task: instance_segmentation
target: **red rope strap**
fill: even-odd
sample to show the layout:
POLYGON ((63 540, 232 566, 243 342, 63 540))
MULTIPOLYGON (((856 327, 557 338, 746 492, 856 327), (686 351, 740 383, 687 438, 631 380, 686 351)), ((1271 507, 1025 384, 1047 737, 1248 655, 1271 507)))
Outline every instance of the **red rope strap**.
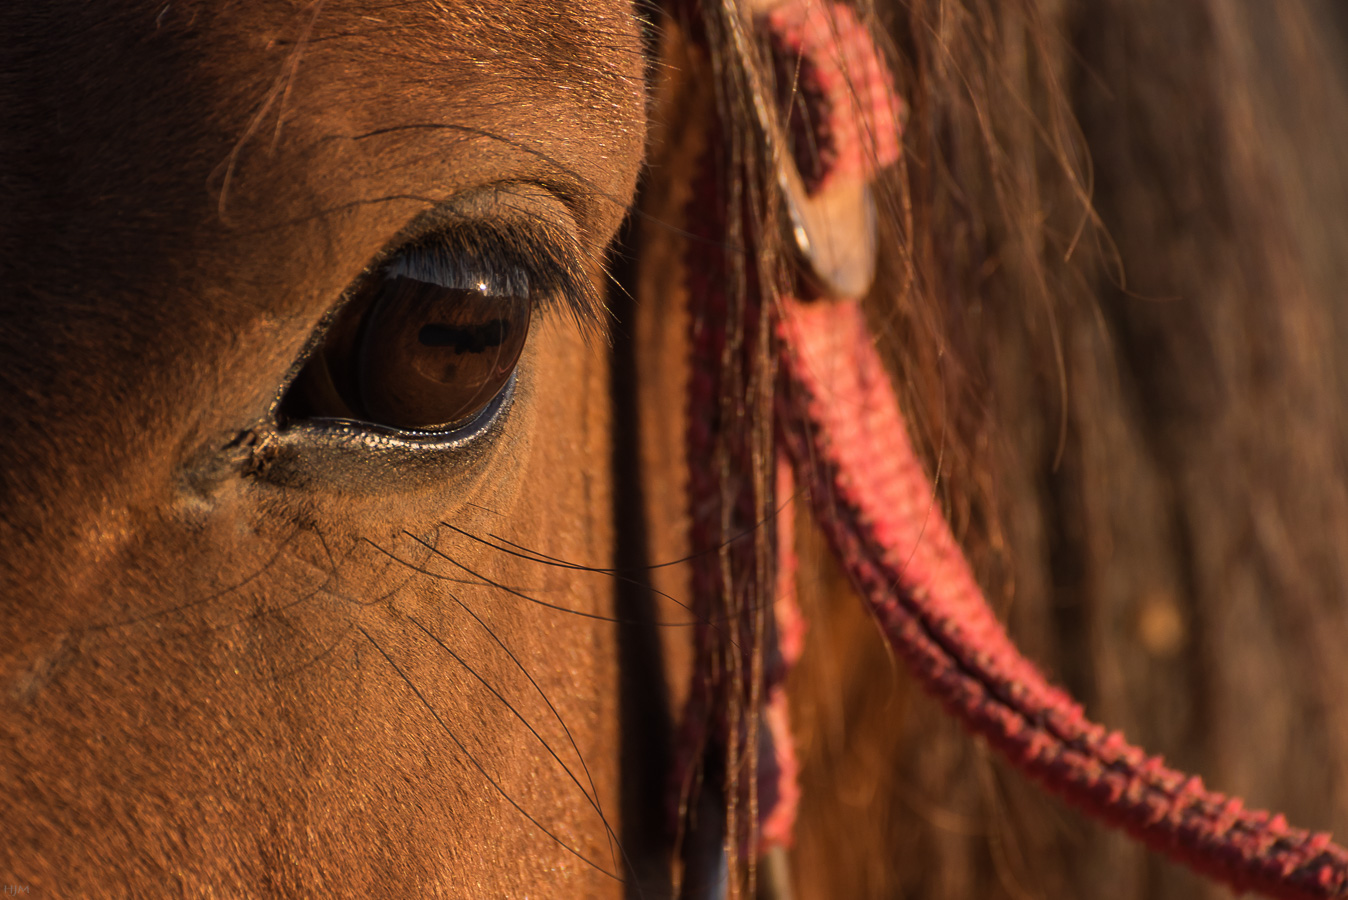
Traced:
POLYGON ((771 48, 779 108, 784 112, 797 168, 808 191, 814 195, 845 179, 868 180, 877 168, 897 160, 901 110, 890 76, 870 34, 848 7, 836 3, 788 2, 769 10, 760 22, 771 48))
POLYGON ((926 688, 971 730, 984 736, 1018 767, 1088 812, 1131 833, 1150 846, 1240 890, 1256 890, 1278 898, 1348 898, 1348 853, 1327 836, 1289 827, 1282 816, 1244 809, 1241 800, 1204 789, 1201 779, 1176 771, 1085 717, 1079 705, 1048 682, 1016 649, 988 606, 935 501, 934 492, 913 450, 889 378, 876 352, 857 302, 805 304, 785 299, 778 322, 782 383, 777 406, 782 437, 820 524, 858 590, 868 602, 888 640, 926 688))

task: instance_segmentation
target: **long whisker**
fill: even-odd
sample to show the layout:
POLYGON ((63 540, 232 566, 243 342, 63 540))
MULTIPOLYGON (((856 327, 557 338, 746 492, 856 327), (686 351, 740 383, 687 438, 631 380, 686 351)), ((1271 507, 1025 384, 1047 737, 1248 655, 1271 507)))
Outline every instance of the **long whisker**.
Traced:
MULTIPOLYGON (((607 575, 650 591, 694 615, 695 619, 693 623, 653 623, 658 627, 694 624, 704 624, 719 630, 729 619, 697 619, 692 606, 632 576, 639 573, 681 564, 721 550, 753 534, 769 521, 776 519, 801 493, 799 487, 790 497, 781 501, 776 509, 739 534, 732 536, 714 548, 662 563, 631 569, 598 567, 575 563, 537 551, 492 533, 488 533, 489 540, 444 521, 438 524, 473 541, 503 553, 532 562, 564 569, 607 575)), ((432 551, 437 553, 456 565, 460 564, 431 546, 432 551)), ((425 546, 430 545, 410 533, 404 532, 425 546)), ((755 612, 758 605, 750 605, 746 611, 755 612)), ((737 645, 732 636, 731 643, 737 645)))
POLYGON ((514 653, 482 619, 454 593, 446 592, 447 596, 476 621, 491 638, 507 655, 534 688, 549 708, 565 733, 582 766, 591 789, 597 798, 597 789, 582 753, 564 720, 547 695, 514 653))
POLYGON ((461 740, 450 729, 439 713, 408 676, 361 625, 355 626, 375 648, 431 715, 444 732, 495 790, 523 816, 562 848, 597 871, 620 883, 626 883, 624 879, 592 861, 562 840, 528 812, 504 790, 468 750, 461 740))
MULTIPOLYGON (((402 532, 435 554, 478 579, 480 584, 498 589, 534 604, 583 617, 624 625, 646 627, 686 627, 704 625, 720 631, 721 627, 734 621, 734 617, 697 619, 687 622, 666 622, 658 621, 650 623, 599 615, 545 602, 529 596, 519 591, 497 582, 470 569, 433 545, 408 531, 402 532)), ((521 557, 542 564, 591 571, 600 574, 613 575, 610 571, 550 562, 547 558, 534 558, 525 556, 521 557)), ((433 578, 452 581, 449 577, 421 568, 402 560, 383 548, 373 545, 392 558, 414 569, 433 578)), ((764 602, 760 601, 743 606, 743 610, 754 611, 771 606, 771 600, 764 602)), ((739 647, 732 634, 727 636, 732 646, 739 647)), ((489 546, 495 546, 479 538, 473 538, 489 546)), ((503 548, 497 547, 502 552, 510 552, 503 548)))
POLYGON ((279 544, 275 551, 260 567, 231 586, 220 589, 205 596, 168 608, 148 612, 126 620, 91 624, 87 629, 92 632, 109 630, 127 627, 188 610, 209 603, 244 587, 261 577, 273 566, 299 533, 299 528, 279 544))
POLYGON ((625 583, 649 590, 658 596, 666 599, 693 614, 692 606, 627 574, 622 570, 589 566, 573 563, 532 550, 493 534, 488 536, 501 544, 472 534, 449 523, 441 521, 440 525, 499 552, 531 562, 571 570, 607 575, 625 583))
MULTIPOLYGON (((562 726, 581 763, 593 794, 586 790, 574 773, 525 717, 492 685, 443 641, 414 616, 406 617, 498 699, 533 735, 569 777, 599 816, 611 843, 616 845, 629 872, 635 873, 635 869, 621 841, 613 830, 599 802, 597 789, 581 754, 559 713, 540 688, 539 693, 562 726)), ((539 686, 520 665, 521 670, 537 690, 539 686)), ((518 660, 510 651, 506 651, 518 666, 518 660)), ((483 625, 486 630, 495 637, 494 633, 483 625)), ((505 649, 498 639, 498 644, 505 649)))
MULTIPOLYGON (((803 489, 799 487, 791 496, 781 501, 773 512, 764 516, 751 526, 712 547, 691 553, 683 557, 630 569, 593 567, 575 563, 547 555, 490 532, 489 537, 521 552, 534 561, 552 563, 561 567, 610 575, 632 575, 682 564, 716 553, 754 534, 769 521, 773 521, 786 509, 789 504, 801 496, 803 489)), ((478 536, 462 530, 446 522, 439 523, 473 540, 481 542, 507 553, 512 552, 502 546, 495 545, 478 536)), ((665 594, 660 594, 675 602, 680 602, 665 594)))
MULTIPOLYGON (((492 587, 536 605, 585 618, 622 625, 648 627, 649 623, 623 619, 583 611, 546 602, 529 596, 519 591, 484 577, 463 565, 422 539, 408 532, 404 533, 440 557, 478 579, 480 584, 492 587)), ((437 580, 462 584, 462 580, 425 569, 399 557, 372 541, 365 539, 372 546, 392 559, 415 571, 437 580)), ((662 624, 666 627, 688 627, 698 623, 693 622, 671 622, 662 624)))
MULTIPOLYGON (((446 595, 475 621, 483 630, 500 648, 529 682, 549 709, 564 732, 581 765, 594 797, 592 802, 609 832, 611 852, 616 839, 601 808, 597 804, 598 790, 584 757, 573 735, 562 716, 545 692, 513 651, 509 648, 486 622, 453 591, 445 591, 446 595)), ((629 871, 634 871, 624 849, 623 856, 629 871)), ((437 643, 441 643, 434 635, 430 635, 437 643)), ((413 620, 418 626, 425 630, 424 626, 413 620)), ((575 780, 575 776, 568 770, 568 774, 575 780)), ((623 849, 619 842, 619 849, 623 849)), ((458 659, 457 655, 450 652, 458 659)), ((548 747, 550 753, 553 751, 548 747)))

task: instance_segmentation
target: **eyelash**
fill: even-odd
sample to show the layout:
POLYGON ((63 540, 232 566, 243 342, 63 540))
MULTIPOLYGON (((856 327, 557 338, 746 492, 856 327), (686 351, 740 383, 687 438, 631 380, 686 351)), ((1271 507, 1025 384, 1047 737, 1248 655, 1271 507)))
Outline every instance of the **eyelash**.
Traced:
MULTIPOLYGON (((519 220, 505 219, 488 222, 467 219, 442 221, 422 235, 403 244, 391 255, 395 259, 411 250, 430 260, 438 269, 433 273, 438 284, 470 286, 482 281, 507 291, 520 285, 509 281, 510 277, 527 279, 523 287, 532 295, 538 315, 564 314, 589 335, 606 328, 604 306, 583 264, 579 243, 570 232, 534 217, 519 220), (504 284, 497 280, 507 273, 504 284)), ((388 271, 388 262, 375 271, 388 271)))
MULTIPOLYGON (((277 400, 275 421, 283 428, 301 424, 399 434, 409 438, 438 441, 462 431, 471 431, 503 406, 494 398, 470 421, 431 419, 444 425, 432 427, 417 415, 410 425, 405 404, 396 400, 394 407, 369 402, 368 381, 359 373, 371 371, 367 337, 387 348, 388 301, 405 283, 468 297, 526 298, 529 311, 522 314, 526 332, 529 318, 561 311, 589 334, 602 330, 602 305, 580 259, 578 243, 568 230, 552 226, 541 216, 525 217, 507 214, 490 218, 432 216, 405 231, 397 245, 371 265, 319 326, 277 400)), ((454 327, 444 334, 476 342, 480 329, 454 327)), ((454 392, 435 387, 427 397, 455 400, 454 392)), ((482 354, 482 350, 446 350, 457 360, 460 353, 482 354)), ((499 393, 508 395, 514 382, 513 372, 499 393)), ((418 413, 438 406, 414 400, 418 413)), ((410 384, 401 378, 395 396, 410 384)), ((457 362, 448 371, 457 372, 457 362)))

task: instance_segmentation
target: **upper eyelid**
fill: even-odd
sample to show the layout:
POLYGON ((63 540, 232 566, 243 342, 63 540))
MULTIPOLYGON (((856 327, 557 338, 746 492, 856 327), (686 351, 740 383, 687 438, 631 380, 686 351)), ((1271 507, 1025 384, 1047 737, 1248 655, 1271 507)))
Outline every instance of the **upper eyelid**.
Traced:
POLYGON ((498 266, 520 266, 528 275, 539 315, 565 314, 589 337, 606 335, 610 317, 601 295, 592 282, 570 207, 553 192, 534 184, 505 183, 455 196, 412 219, 367 270, 368 275, 381 271, 401 253, 416 246, 449 255, 471 253, 478 262, 498 266))

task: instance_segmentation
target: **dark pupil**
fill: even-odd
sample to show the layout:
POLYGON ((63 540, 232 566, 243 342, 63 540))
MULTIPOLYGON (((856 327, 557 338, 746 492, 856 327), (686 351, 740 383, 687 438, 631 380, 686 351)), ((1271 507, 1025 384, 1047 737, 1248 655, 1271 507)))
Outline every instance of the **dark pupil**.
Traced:
POLYGON ((358 342, 355 380, 363 415, 375 423, 411 430, 443 430, 472 418, 497 396, 509 380, 524 345, 530 317, 530 298, 495 294, 486 289, 456 289, 401 275, 386 277, 370 310, 358 342))

